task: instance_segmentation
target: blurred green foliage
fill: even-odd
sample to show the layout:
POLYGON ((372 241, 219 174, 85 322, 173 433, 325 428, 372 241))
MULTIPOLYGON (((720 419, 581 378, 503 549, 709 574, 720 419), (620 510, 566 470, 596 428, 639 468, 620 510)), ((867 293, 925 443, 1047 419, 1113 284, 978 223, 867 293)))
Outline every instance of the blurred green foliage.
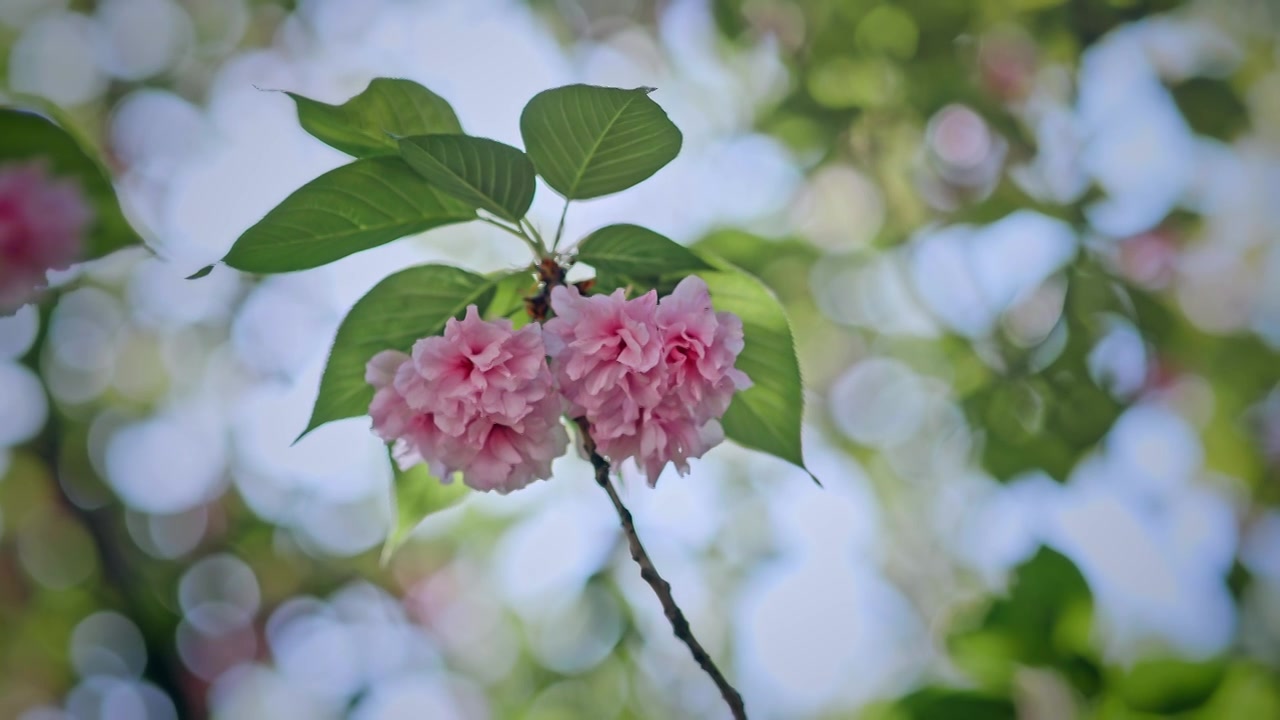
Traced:
POLYGON ((1015 570, 1008 596, 994 601, 975 628, 955 632, 950 639, 950 649, 957 662, 991 690, 1007 692, 1011 689, 1017 666, 1056 668, 1063 672, 1079 692, 1087 696, 1096 694, 1101 680, 1091 650, 1092 597, 1081 574, 1065 556, 1042 546, 1034 556, 1015 570))

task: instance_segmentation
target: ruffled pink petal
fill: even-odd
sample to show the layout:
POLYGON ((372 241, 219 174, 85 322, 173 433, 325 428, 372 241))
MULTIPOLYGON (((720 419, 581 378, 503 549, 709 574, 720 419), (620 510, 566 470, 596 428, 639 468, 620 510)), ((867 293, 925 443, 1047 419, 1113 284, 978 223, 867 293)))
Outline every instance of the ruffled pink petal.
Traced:
POLYGON ((550 460, 564 452, 569 441, 560 421, 561 401, 548 365, 539 326, 514 331, 509 320, 483 321, 473 305, 462 320, 449 320, 443 336, 424 338, 415 343, 412 355, 380 353, 368 363, 367 378, 378 389, 370 408, 376 434, 395 443, 397 458, 426 460, 440 478, 461 471, 463 482, 476 489, 504 493, 550 476, 550 460))
POLYGON ((682 474, 689 471, 688 459, 700 457, 725 438, 718 420, 728 408, 736 391, 750 387, 752 381, 733 365, 744 346, 742 324, 736 315, 714 312, 708 287, 702 279, 692 275, 680 282, 671 294, 659 300, 653 291, 628 302, 620 291, 608 296, 584 297, 574 288, 552 290, 552 307, 558 316, 545 324, 554 372, 572 415, 588 419, 596 446, 615 463, 633 459, 653 484, 669 462, 682 474))
POLYGON ((365 382, 377 388, 382 388, 391 384, 399 367, 411 358, 403 352, 387 350, 376 354, 366 365, 365 382))

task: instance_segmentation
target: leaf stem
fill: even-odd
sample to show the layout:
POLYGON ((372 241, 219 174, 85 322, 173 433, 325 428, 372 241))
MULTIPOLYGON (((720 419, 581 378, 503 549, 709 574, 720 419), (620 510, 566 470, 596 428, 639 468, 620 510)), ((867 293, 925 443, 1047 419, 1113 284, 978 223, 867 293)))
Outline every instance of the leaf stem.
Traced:
POLYGON ((567 197, 558 223, 558 225, 551 249, 553 253, 557 250, 563 234, 568 209, 571 201, 567 197))
POLYGON ((521 218, 522 226, 531 237, 536 240, 537 247, 539 248, 539 259, 549 256, 546 244, 536 227, 526 218, 521 218))
POLYGON ((670 584, 660 575, 639 539, 631 514, 621 500, 610 479, 611 468, 609 462, 599 454, 589 432, 589 425, 583 417, 575 420, 581 432, 584 446, 595 471, 595 480, 607 493, 619 517, 622 530, 627 539, 632 559, 639 566, 641 576, 657 596, 676 637, 688 647, 698 665, 715 683, 735 720, 746 720, 747 716, 741 695, 729 682, 694 636, 687 619, 673 597, 670 584))
POLYGON ((545 250, 540 242, 536 241, 527 234, 522 227, 513 227, 491 218, 479 214, 478 219, 483 222, 499 228, 515 236, 523 241, 534 253, 537 258, 541 259, 545 254, 545 250))

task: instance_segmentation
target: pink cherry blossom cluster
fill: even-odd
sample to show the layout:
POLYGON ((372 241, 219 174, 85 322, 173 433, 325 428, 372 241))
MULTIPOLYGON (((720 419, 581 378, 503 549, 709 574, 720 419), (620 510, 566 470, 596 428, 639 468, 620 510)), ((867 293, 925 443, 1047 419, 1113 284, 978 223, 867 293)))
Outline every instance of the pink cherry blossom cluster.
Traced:
POLYGON ((33 298, 47 284, 47 271, 67 269, 82 256, 85 233, 95 215, 74 181, 53 179, 42 162, 29 162, 0 166, 0 315, 9 314, 33 298))
POLYGON ((560 419, 562 403, 547 365, 541 330, 535 323, 514 332, 511 320, 483 321, 472 304, 463 320, 449 319, 443 335, 417 340, 410 355, 395 351, 382 351, 368 362, 365 379, 376 389, 370 410, 376 435, 395 443, 393 452, 404 469, 425 460, 436 476, 448 482, 454 472, 461 472, 466 483, 476 489, 509 492, 551 475, 551 461, 566 450, 568 437, 560 419))
POLYGON ((571 416, 588 419, 597 448, 615 463, 631 458, 644 470, 651 486, 669 461, 683 474, 688 473, 688 459, 700 457, 725 438, 718 419, 726 412, 735 391, 750 387, 752 381, 733 366, 744 345, 742 322, 735 314, 714 312, 706 283, 694 275, 682 280, 670 295, 658 300, 655 290, 629 301, 620 290, 611 295, 582 296, 575 287, 556 287, 550 299, 556 316, 545 324, 548 350, 571 416))
POLYGON ((482 321, 474 305, 463 320, 449 320, 443 336, 418 340, 410 353, 382 351, 367 364, 366 379, 376 390, 370 409, 375 434, 395 443, 394 452, 403 468, 424 461, 445 481, 456 471, 471 488, 505 493, 551 475, 551 461, 568 447, 561 414, 587 419, 596 448, 616 465, 631 458, 643 469, 652 485, 668 462, 687 474, 689 459, 699 457, 724 439, 719 421, 736 391, 750 387, 750 379, 733 366, 743 347, 742 323, 736 315, 714 312, 706 282, 692 276, 680 282, 672 294, 659 300, 655 291, 628 301, 620 290, 611 295, 582 296, 575 287, 555 287, 550 298, 556 318, 515 331, 509 320, 482 321))

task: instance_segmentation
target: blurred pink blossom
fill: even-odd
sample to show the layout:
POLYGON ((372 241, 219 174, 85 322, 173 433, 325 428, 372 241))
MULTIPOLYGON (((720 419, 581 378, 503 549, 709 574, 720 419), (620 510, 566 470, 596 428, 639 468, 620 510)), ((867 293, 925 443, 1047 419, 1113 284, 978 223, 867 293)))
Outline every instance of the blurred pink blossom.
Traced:
POLYGON ((575 287, 556 287, 550 299, 557 316, 545 324, 548 351, 572 415, 587 418, 597 448, 615 463, 633 457, 653 485, 668 461, 682 474, 689 472, 688 458, 697 458, 724 439, 719 419, 727 409, 734 393, 751 385, 749 378, 733 366, 743 347, 743 326, 737 315, 714 312, 706 282, 693 275, 681 281, 672 294, 659 301, 654 290, 628 302, 619 291, 609 296, 582 296, 575 287))
POLYGON ((506 493, 551 475, 551 462, 567 448, 567 435, 560 419, 563 405, 548 368, 541 327, 534 323, 514 332, 510 320, 483 321, 473 304, 463 320, 449 319, 443 335, 417 340, 410 355, 394 351, 379 352, 367 363, 366 379, 376 390, 370 409, 375 434, 395 443, 394 454, 403 469, 425 460, 435 475, 447 483, 452 473, 461 471, 464 483, 477 490, 506 493))
POLYGON ((74 181, 53 179, 41 161, 0 166, 0 315, 9 314, 32 299, 47 285, 47 271, 67 269, 83 255, 85 233, 93 218, 93 212, 74 181))

